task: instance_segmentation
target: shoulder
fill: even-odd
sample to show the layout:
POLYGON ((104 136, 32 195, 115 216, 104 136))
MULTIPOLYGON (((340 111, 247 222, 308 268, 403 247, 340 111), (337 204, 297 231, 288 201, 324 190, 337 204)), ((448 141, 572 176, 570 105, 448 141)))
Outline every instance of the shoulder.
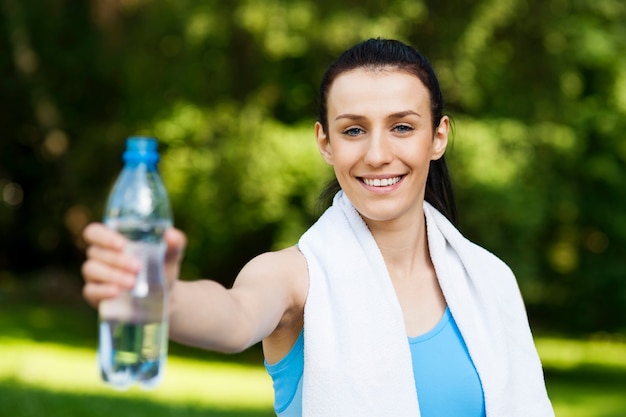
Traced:
POLYGON ((511 276, 514 274, 506 263, 496 255, 481 245, 478 244, 468 238, 440 212, 425 201, 424 206, 426 216, 429 245, 430 249, 436 248, 440 254, 445 253, 445 249, 448 245, 453 248, 465 265, 480 271, 496 271, 503 274, 511 276))
POLYGON ((282 250, 260 254, 254 258, 245 266, 237 280, 242 280, 244 284, 249 279, 253 279, 256 283, 251 285, 264 292, 270 291, 272 296, 265 299, 276 307, 280 309, 280 317, 273 330, 263 341, 264 353, 268 361, 275 362, 286 354, 298 336, 303 326, 304 308, 308 294, 309 283, 307 262, 304 256, 297 247, 293 246, 282 250))
POLYGON ((280 250, 263 253, 250 260, 243 268, 240 272, 235 282, 235 286, 241 286, 251 283, 255 286, 261 286, 270 289, 278 294, 282 294, 290 299, 289 303, 293 306, 303 306, 308 289, 308 270, 305 258, 297 247, 293 246, 280 250))
POLYGON ((242 272, 254 272, 255 275, 274 277, 279 276, 285 278, 289 278, 293 277, 297 279, 307 275, 307 268, 306 261, 303 255, 295 245, 281 250, 262 253, 251 260, 243 267, 242 272))
POLYGON ((460 260, 464 269, 468 272, 475 284, 492 292, 514 294, 519 292, 517 283, 514 273, 504 261, 484 247, 467 238, 456 226, 451 223, 439 212, 431 206, 425 204, 429 249, 435 265, 449 262, 449 255, 451 249, 460 260))
POLYGON ((476 243, 465 238, 468 243, 468 245, 471 249, 473 259, 477 261, 476 263, 483 266, 486 269, 494 269, 499 272, 504 273, 508 275, 513 275, 512 271, 508 264, 498 256, 483 246, 476 243))

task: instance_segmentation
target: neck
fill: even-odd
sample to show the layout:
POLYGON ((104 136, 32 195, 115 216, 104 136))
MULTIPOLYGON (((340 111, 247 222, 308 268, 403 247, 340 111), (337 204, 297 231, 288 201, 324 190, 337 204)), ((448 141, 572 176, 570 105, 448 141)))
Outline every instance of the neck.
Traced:
POLYGON ((426 224, 423 212, 422 210, 416 222, 414 218, 409 221, 399 222, 383 222, 385 223, 366 221, 366 222, 382 254, 388 269, 392 278, 397 277, 407 277, 414 276, 414 272, 428 268, 431 263, 428 249, 426 229, 426 224))

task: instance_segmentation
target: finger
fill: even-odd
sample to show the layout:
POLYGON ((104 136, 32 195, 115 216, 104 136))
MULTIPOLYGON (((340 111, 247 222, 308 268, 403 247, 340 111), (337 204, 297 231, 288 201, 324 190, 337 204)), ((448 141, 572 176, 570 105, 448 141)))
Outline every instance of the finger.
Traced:
POLYGON ((96 245, 113 249, 120 250, 123 248, 127 240, 123 235, 113 230, 108 228, 103 223, 91 223, 83 230, 83 237, 87 244, 92 245, 96 245))
POLYGON ((82 274, 87 285, 92 284, 90 283, 112 285, 126 289, 131 289, 134 285, 136 278, 136 273, 114 267, 108 264, 93 259, 89 259, 83 263, 81 270, 82 274))
POLYGON ((97 261, 108 265, 112 267, 122 269, 133 274, 137 274, 143 266, 140 260, 128 253, 116 250, 109 249, 98 246, 90 246, 86 251, 88 259, 97 261))
POLYGON ((180 262, 183 257, 187 242, 185 234, 181 231, 175 228, 171 228, 165 231, 164 240, 167 246, 166 262, 172 262, 170 261, 180 262))
POLYGON ((107 299, 115 298, 120 292, 120 287, 115 285, 107 284, 100 284, 90 283, 83 287, 83 296, 88 303, 94 307, 97 308, 100 302, 107 299))

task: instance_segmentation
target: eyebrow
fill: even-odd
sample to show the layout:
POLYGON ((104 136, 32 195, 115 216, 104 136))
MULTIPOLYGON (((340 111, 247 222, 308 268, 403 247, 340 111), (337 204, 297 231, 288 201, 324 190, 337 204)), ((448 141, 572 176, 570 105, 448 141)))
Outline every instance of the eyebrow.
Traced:
POLYGON ((388 116, 387 118, 392 119, 397 119, 405 117, 405 116, 414 115, 420 118, 423 117, 418 113, 412 110, 406 110, 400 112, 394 113, 388 116))
POLYGON ((365 118, 364 116, 360 116, 355 114, 339 114, 334 120, 344 119, 357 120, 361 120, 365 118))
MULTIPOLYGON (((421 114, 418 113, 412 110, 406 110, 399 112, 390 114, 385 118, 390 119, 399 119, 410 115, 414 115, 421 118, 421 114)), ((355 114, 345 113, 347 114, 341 114, 336 117, 335 120, 344 119, 357 120, 361 120, 367 117, 355 114)))

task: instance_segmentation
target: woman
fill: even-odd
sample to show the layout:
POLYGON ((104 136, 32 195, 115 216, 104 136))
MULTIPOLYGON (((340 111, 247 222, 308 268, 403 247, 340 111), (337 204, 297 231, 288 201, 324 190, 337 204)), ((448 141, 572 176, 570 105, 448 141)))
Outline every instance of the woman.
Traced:
MULTIPOLYGON (((463 238, 452 224, 456 215, 444 158, 451 121, 442 112, 443 100, 435 74, 426 58, 409 46, 394 40, 370 39, 349 49, 326 71, 320 89, 320 114, 314 130, 322 158, 333 167, 340 190, 334 196, 333 204, 302 237, 297 246, 260 255, 243 267, 230 291, 211 280, 184 282, 177 279, 186 237, 174 228, 167 232, 166 270, 171 287, 170 337, 178 342, 224 352, 238 352, 262 340, 267 369, 275 382, 275 409, 278 416, 553 416, 518 286, 510 270, 497 258, 463 238)), ((86 282, 83 295, 93 305, 131 287, 140 265, 122 252, 125 238, 99 224, 92 224, 83 232, 89 246, 83 272, 86 282)))

